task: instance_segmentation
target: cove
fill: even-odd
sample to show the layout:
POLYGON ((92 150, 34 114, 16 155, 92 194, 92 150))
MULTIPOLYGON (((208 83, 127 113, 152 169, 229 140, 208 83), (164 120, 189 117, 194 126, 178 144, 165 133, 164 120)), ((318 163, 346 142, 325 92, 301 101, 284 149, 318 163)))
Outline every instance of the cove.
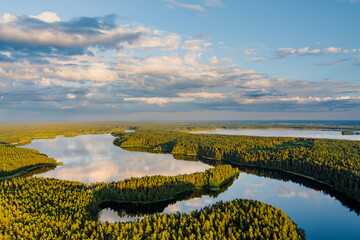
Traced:
MULTIPOLYGON (((296 180, 270 171, 262 173, 258 170, 242 169, 239 177, 217 193, 193 193, 177 201, 166 204, 159 211, 170 212, 183 211, 188 212, 195 209, 200 209, 221 200, 227 201, 237 198, 244 198, 258 200, 275 206, 281 209, 302 228, 304 228, 308 239, 360 239, 360 219, 356 211, 351 211, 351 206, 346 206, 330 194, 325 193, 321 186, 313 186, 300 179, 296 180)), ((36 149, 65 164, 45 173, 35 174, 38 176, 86 182, 113 181, 118 181, 132 176, 136 177, 158 174, 172 176, 182 173, 188 173, 202 171, 211 167, 211 162, 192 161, 176 160, 171 154, 155 154, 140 152, 127 151, 113 145, 112 142, 114 138, 110 135, 86 135, 70 138, 63 138, 36 140, 26 147, 36 149)), ((129 211, 129 208, 121 211, 121 206, 107 206, 119 211, 124 220, 131 220, 131 218, 144 217, 143 213, 152 209, 147 208, 143 211, 129 211)), ((121 220, 117 213, 104 209, 100 216, 100 220, 110 220, 110 216, 106 219, 106 212, 113 214, 112 221, 121 220)))

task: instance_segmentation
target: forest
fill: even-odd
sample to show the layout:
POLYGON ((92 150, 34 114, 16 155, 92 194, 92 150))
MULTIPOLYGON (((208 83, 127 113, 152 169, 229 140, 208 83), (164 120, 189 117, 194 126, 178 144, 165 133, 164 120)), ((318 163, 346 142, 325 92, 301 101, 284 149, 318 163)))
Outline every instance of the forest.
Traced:
MULTIPOLYGON (((164 141, 169 138, 174 130, 179 134, 193 131, 210 130, 214 130, 219 128, 228 129, 247 128, 251 129, 258 128, 262 129, 271 128, 313 129, 352 131, 360 130, 360 126, 352 122, 279 122, 183 122, 135 122, 84 122, 81 123, 0 123, 0 178, 4 179, 4 176, 21 175, 37 167, 50 167, 56 164, 61 164, 43 154, 30 149, 6 148, 12 146, 29 144, 32 140, 37 139, 55 138, 61 136, 69 137, 86 134, 99 134, 110 133, 115 136, 120 135, 127 129, 136 130, 136 132, 148 133, 155 131, 163 131, 166 136, 162 135, 164 141)), ((156 148, 151 147, 151 151, 160 152, 168 152, 167 145, 172 143, 168 142, 166 144, 160 145, 155 143, 156 148)), ((188 146, 183 154, 185 148, 179 149, 175 149, 174 153, 175 155, 177 150, 181 154, 207 155, 195 153, 194 149, 189 151, 188 146)), ((144 144, 137 143, 133 146, 142 147, 144 144)))
POLYGON ((236 199, 230 202, 221 202, 201 210, 188 213, 154 214, 136 222, 118 223, 100 223, 97 219, 100 202, 109 200, 146 201, 156 192, 165 194, 165 198, 169 197, 164 191, 152 190, 159 187, 163 190, 168 188, 169 184, 179 184, 181 190, 193 186, 218 185, 239 171, 228 166, 220 166, 203 173, 199 173, 169 177, 158 176, 141 178, 133 178, 118 182, 109 183, 85 184, 77 182, 43 178, 14 178, 0 183, 0 239, 7 239, 268 239, 305 239, 305 232, 301 229, 282 211, 272 206, 257 201, 236 199), (119 196, 129 195, 123 198, 119 196))
POLYGON ((50 167, 51 166, 55 166, 58 164, 55 159, 47 157, 45 154, 41 154, 39 151, 31 149, 11 147, 0 145, 0 179, 3 177, 13 175, 17 173, 22 172, 22 170, 26 171, 29 166, 39 167, 42 166, 50 167))
POLYGON ((185 174, 172 177, 160 176, 156 176, 137 178, 131 178, 120 182, 102 183, 97 184, 91 187, 94 189, 94 194, 99 201, 112 201, 120 203, 122 202, 127 203, 152 203, 176 199, 176 196, 188 191, 192 191, 196 189, 219 190, 220 188, 239 174, 239 170, 228 165, 222 165, 209 169, 204 172, 199 172, 191 174, 185 174))
POLYGON ((239 136, 202 134, 191 134, 187 132, 223 128, 282 128, 307 129, 334 129, 344 131, 358 131, 359 126, 353 125, 345 126, 315 123, 169 123, 70 123, 26 124, 21 126, 17 124, 0 124, 0 217, 0 239, 212 239, 305 239, 305 233, 280 210, 274 207, 257 201, 236 199, 230 202, 221 202, 201 210, 188 213, 154 214, 136 222, 120 223, 99 223, 98 212, 109 203, 140 206, 145 204, 173 202, 185 196, 193 196, 196 191, 206 190, 214 193, 234 179, 240 172, 234 166, 241 167, 245 166, 258 168, 271 169, 311 179, 328 186, 356 201, 360 201, 360 143, 356 141, 296 138, 239 136), (35 139, 103 133, 112 133, 116 138, 113 144, 131 150, 164 153, 172 153, 175 158, 193 158, 202 157, 219 165, 204 172, 180 175, 173 177, 157 176, 128 179, 118 182, 88 184, 51 179, 26 177, 27 170, 43 171, 41 167, 50 169, 61 163, 35 150, 13 147, 17 144, 26 144, 35 139), (123 133, 128 129, 137 130, 132 133, 123 133), (13 177, 23 174, 24 178, 13 177), (223 164, 232 163, 232 167, 223 164))
POLYGON ((202 134, 192 134, 177 132, 136 132, 120 134, 118 138, 114 140, 114 144, 123 148, 132 147, 140 147, 145 148, 149 151, 189 155, 195 155, 216 160, 227 161, 241 165, 271 168, 303 175, 330 185, 337 190, 358 201, 360 200, 360 142, 356 141, 321 139, 270 137, 236 136, 224 135, 202 134))

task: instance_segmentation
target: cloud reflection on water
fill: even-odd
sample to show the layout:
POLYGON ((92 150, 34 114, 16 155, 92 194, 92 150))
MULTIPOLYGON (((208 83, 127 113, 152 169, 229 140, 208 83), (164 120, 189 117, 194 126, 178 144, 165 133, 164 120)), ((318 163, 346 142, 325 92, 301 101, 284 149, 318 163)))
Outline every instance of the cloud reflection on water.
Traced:
POLYGON ((36 176, 91 183, 100 182, 117 181, 132 177, 138 177, 156 175, 174 176, 180 174, 187 174, 200 171, 204 171, 211 167, 201 162, 178 160, 174 159, 172 155, 168 154, 156 154, 137 152, 129 152, 113 145, 112 142, 114 138, 110 135, 84 135, 71 138, 60 137, 55 139, 37 140, 25 147, 36 149, 65 164, 51 171, 36 176))

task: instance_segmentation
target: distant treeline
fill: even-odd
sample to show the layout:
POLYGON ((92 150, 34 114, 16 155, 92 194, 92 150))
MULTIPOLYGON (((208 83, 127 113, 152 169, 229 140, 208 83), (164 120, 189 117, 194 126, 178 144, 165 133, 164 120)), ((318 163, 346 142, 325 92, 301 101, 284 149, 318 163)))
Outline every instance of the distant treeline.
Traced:
POLYGON ((221 128, 226 129, 265 129, 274 128, 283 129, 287 128, 294 129, 317 129, 326 130, 349 131, 360 131, 360 122, 352 122, 348 121, 342 122, 336 122, 332 121, 324 122, 311 122, 297 121, 281 122, 277 121, 273 122, 256 121, 252 122, 166 122, 93 122, 71 123, 0 123, 0 144, 15 144, 19 143, 24 144, 31 142, 32 139, 47 138, 53 138, 57 136, 74 136, 84 134, 120 133, 128 129, 139 131, 180 131, 184 132, 208 130, 213 130, 221 128))
POLYGON ((218 160, 224 160, 244 165, 272 168, 304 175, 326 183, 332 186, 339 191, 356 200, 360 201, 360 142, 343 140, 315 139, 274 137, 234 136, 226 135, 204 134, 192 134, 176 132, 136 132, 132 133, 121 134, 118 138, 114 140, 114 144, 124 148, 131 147, 144 147, 151 151, 163 152, 176 154, 195 155, 218 160))
MULTIPOLYGON (((276 208, 257 201, 236 199, 230 202, 219 202, 210 207, 188 213, 155 214, 136 222, 120 223, 100 223, 97 219, 99 202, 112 200, 122 192, 129 195, 126 199, 139 201, 140 195, 145 195, 144 199, 153 194, 151 189, 174 184, 186 183, 193 185, 194 183, 199 185, 215 183, 238 171, 228 166, 220 166, 200 174, 181 175, 174 177, 163 177, 159 176, 140 178, 134 178, 116 183, 90 185, 77 182, 43 178, 14 178, 10 181, 0 182, 0 239, 175 239, 294 239, 305 239, 304 231, 288 218, 284 212, 276 208), (104 195, 107 188, 109 195, 104 195), (130 197, 140 194, 134 198, 130 197)), ((156 192, 166 196, 166 192, 156 192)), ((166 186, 163 190, 169 190, 166 186)))
POLYGON ((95 122, 91 123, 8 123, 0 124, 0 144, 14 144, 19 143, 23 144, 30 143, 34 139, 39 139, 54 138, 58 136, 65 136, 69 137, 78 135, 89 134, 98 134, 115 132, 120 131, 124 131, 127 126, 122 126, 118 123, 110 123, 95 122))

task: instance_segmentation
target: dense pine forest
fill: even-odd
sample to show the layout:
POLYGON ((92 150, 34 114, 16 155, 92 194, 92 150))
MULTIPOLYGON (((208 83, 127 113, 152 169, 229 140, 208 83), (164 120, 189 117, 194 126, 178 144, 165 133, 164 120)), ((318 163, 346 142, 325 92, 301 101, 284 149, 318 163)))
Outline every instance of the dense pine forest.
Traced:
POLYGON ((220 202, 210 207, 188 213, 156 214, 132 223, 100 223, 97 219, 100 203, 104 201, 153 201, 155 196, 161 195, 164 199, 174 197, 166 191, 175 185, 175 189, 181 191, 196 187, 218 187, 239 171, 228 166, 220 166, 202 173, 197 173, 172 177, 157 176, 141 178, 132 178, 120 182, 91 184, 42 178, 14 178, 10 181, 0 182, 0 239, 7 239, 266 239, 305 239, 304 232, 279 209, 256 201, 238 199, 230 202, 220 202))
POLYGON ((100 209, 110 204, 137 206, 156 204, 165 205, 178 199, 193 197, 205 190, 215 194, 239 174, 239 170, 226 165, 220 165, 204 172, 180 175, 173 177, 157 176, 127 179, 119 182, 88 184, 51 179, 29 178, 23 174, 33 169, 44 171, 40 167, 50 169, 56 167, 57 161, 31 149, 12 147, 17 144, 26 144, 37 138, 53 138, 57 136, 74 136, 82 134, 93 134, 112 133, 116 137, 114 144, 126 149, 163 153, 172 153, 175 158, 196 158, 200 156, 218 164, 231 163, 235 166, 244 166, 277 170, 318 181, 355 200, 360 201, 360 142, 354 141, 319 139, 194 134, 187 132, 223 128, 271 128, 320 129, 350 131, 358 131, 358 125, 343 127, 335 125, 283 123, 100 123, 51 123, 47 124, 26 124, 21 126, 17 124, 0 124, 0 179, 0 230, 0 239, 236 239, 305 239, 304 232, 281 211, 271 206, 255 201, 238 199, 227 203, 220 202, 210 207, 186 214, 155 214, 133 223, 101 223, 97 220, 100 209), (124 133, 125 129, 137 130, 133 133, 124 133), (25 178, 15 178, 21 174, 25 178))
POLYGON ((114 140, 114 144, 124 148, 129 147, 144 147, 151 151, 164 152, 176 154, 195 155, 218 160, 223 160, 245 165, 272 168, 288 171, 307 176, 326 183, 334 187, 339 191, 356 200, 360 200, 360 142, 355 141, 320 139, 292 138, 269 137, 238 136, 203 134, 192 134, 176 132, 137 132, 121 134, 114 140))
POLYGON ((188 191, 193 191, 195 188, 200 189, 198 188, 213 190, 218 190, 225 184, 239 174, 239 170, 227 165, 222 165, 207 170, 203 172, 179 175, 174 177, 158 176, 145 177, 141 178, 132 178, 119 182, 104 183, 98 184, 93 187, 95 191, 94 194, 100 201, 109 201, 129 203, 151 203, 176 199, 176 196, 188 191))
POLYGON ((55 159, 48 157, 44 154, 39 153, 39 151, 31 149, 21 148, 9 147, 0 145, 0 178, 3 177, 16 174, 21 172, 22 170, 27 171, 26 167, 31 166, 37 167, 44 166, 55 166, 57 163, 55 159))

